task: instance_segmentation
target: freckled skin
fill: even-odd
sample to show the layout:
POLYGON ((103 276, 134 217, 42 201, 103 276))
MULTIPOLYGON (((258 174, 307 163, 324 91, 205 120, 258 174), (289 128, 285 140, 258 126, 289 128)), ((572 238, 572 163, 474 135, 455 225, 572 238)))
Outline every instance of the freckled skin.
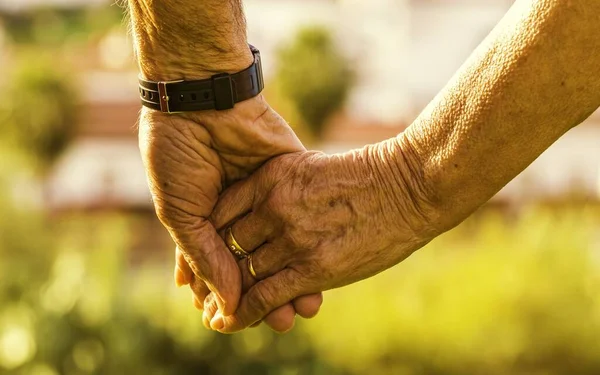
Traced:
POLYGON ((395 265, 441 233, 457 225, 525 168, 567 131, 587 118, 600 104, 600 1, 548 0, 518 0, 502 21, 467 61, 455 76, 407 130, 393 139, 352 152, 331 156, 309 153, 280 156, 222 194, 211 219, 217 226, 234 221, 241 230, 240 241, 265 242, 254 253, 253 258, 260 282, 251 280, 235 314, 221 319, 221 332, 231 333, 243 329, 296 296, 337 287, 366 278, 395 265), (349 202, 352 210, 339 202, 349 202))

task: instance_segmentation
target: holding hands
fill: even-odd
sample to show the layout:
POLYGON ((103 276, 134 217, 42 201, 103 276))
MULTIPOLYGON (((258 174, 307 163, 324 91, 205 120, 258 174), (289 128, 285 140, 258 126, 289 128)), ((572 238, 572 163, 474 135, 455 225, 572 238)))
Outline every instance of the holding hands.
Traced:
POLYGON ((434 236, 425 219, 425 201, 412 199, 420 195, 414 189, 408 168, 402 168, 405 174, 398 181, 407 181, 401 185, 388 185, 392 171, 367 156, 375 152, 384 152, 382 143, 378 150, 370 148, 342 155, 330 156, 315 152, 301 152, 281 156, 269 162, 250 177, 237 183, 222 194, 210 219, 224 235, 226 242, 242 249, 249 254, 240 263, 244 292, 235 315, 225 316, 219 311, 215 298, 207 298, 204 308, 204 322, 210 321, 211 328, 227 333, 236 332, 252 325, 274 310, 298 297, 340 287, 372 276, 398 263, 429 241, 434 236))
MULTIPOLYGON (((225 111, 207 110, 171 114, 170 109, 183 105, 211 104, 216 108, 217 101, 227 102, 227 83, 232 90, 234 83, 229 75, 221 75, 220 85, 210 78, 219 72, 233 74, 248 69, 256 60, 247 43, 245 25, 241 3, 236 0, 228 0, 226 4, 219 0, 183 1, 175 6, 167 1, 127 0, 132 23, 131 28, 142 79, 150 84, 140 83, 142 104, 155 103, 149 108, 142 108, 139 123, 139 144, 156 213, 177 245, 176 281, 179 285, 190 284, 194 292, 196 305, 201 307, 209 292, 213 292, 223 314, 232 314, 237 308, 241 293, 241 276, 235 260, 208 219, 221 192, 234 182, 247 176, 266 161, 277 155, 305 150, 303 146, 286 122, 259 95, 237 103, 234 108, 225 111), (181 92, 174 94, 170 90, 179 79, 188 82, 181 92)), ((276 330, 283 322, 292 320, 296 313, 294 305, 287 304, 264 318, 276 330)), ((314 315, 321 304, 321 295, 301 297, 294 302, 301 315, 314 315)), ((239 80, 238 92, 254 82, 239 80)))
MULTIPOLYGON (((177 245, 176 283, 190 284, 206 325, 225 333, 235 332, 264 321, 276 330, 284 332, 293 326, 294 316, 314 317, 323 301, 320 292, 362 280, 397 264, 436 236, 461 222, 502 188, 566 132, 592 114, 600 104, 598 17, 600 2, 519 0, 452 80, 405 132, 387 141, 355 151, 331 156, 306 151, 286 122, 259 96, 239 103, 227 111, 202 111, 174 115, 143 109, 140 121, 140 146, 157 214, 177 245)), ((202 80, 223 72, 235 73, 247 68, 252 61, 245 34, 245 21, 240 0, 181 1, 176 7, 159 0, 127 0, 142 77, 149 81, 202 80)), ((233 90, 221 84, 212 88, 215 97, 233 90)), ((160 105, 170 100, 164 85, 160 105)))

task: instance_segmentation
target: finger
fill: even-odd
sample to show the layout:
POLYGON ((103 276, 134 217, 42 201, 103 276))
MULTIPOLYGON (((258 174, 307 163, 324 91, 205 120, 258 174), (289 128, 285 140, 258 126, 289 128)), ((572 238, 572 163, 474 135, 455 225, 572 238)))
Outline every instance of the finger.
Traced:
MULTIPOLYGON (((288 303, 276 309, 264 316, 264 321, 273 331, 280 333, 285 333, 294 328, 296 311, 291 303, 288 303)), ((218 313, 218 307, 211 293, 206 299, 204 304, 203 323, 208 329, 213 329, 218 330, 222 328, 222 320, 220 324, 218 321, 220 317, 218 313)), ((257 322, 250 325, 250 327, 254 327, 260 324, 260 319, 257 322)))
POLYGON ((295 312, 300 316, 304 318, 309 319, 315 317, 318 313, 323 302, 323 297, 322 293, 317 293, 299 297, 293 300, 292 303, 294 307, 295 312))
POLYGON ((252 252, 262 245, 274 231, 274 226, 267 220, 264 217, 253 212, 251 212, 233 223, 231 227, 231 234, 240 246, 247 252, 252 252))
POLYGON ((192 291, 199 305, 199 309, 202 310, 203 302, 206 298, 210 291, 205 282, 193 276, 192 275, 192 280, 190 284, 190 288, 192 291))
POLYGON ((210 291, 215 292, 219 298, 216 300, 221 304, 220 310, 226 316, 234 313, 238 305, 241 292, 241 276, 235 260, 214 228, 210 223, 206 222, 193 230, 193 235, 185 238, 185 242, 178 241, 179 248, 196 276, 205 282, 210 291))
POLYGON ((234 315, 222 317, 216 316, 212 319, 216 326, 223 326, 219 331, 223 333, 232 333, 244 329, 259 320, 271 311, 286 304, 297 296, 311 293, 306 287, 306 280, 294 270, 290 269, 286 269, 273 276, 259 282, 250 289, 241 299, 238 309, 234 315), (218 321, 214 322, 220 318, 221 322, 218 321))
POLYGON ((271 243, 267 243, 255 250, 249 258, 242 259, 238 264, 242 275, 242 281, 244 286, 247 284, 254 284, 252 281, 262 280, 274 275, 286 268, 286 267, 293 259, 289 258, 291 254, 279 246, 271 243), (250 267, 254 270, 254 275, 251 274, 250 267))
MULTIPOLYGON (((295 321, 295 315, 297 314, 304 318, 311 318, 317 315, 322 304, 323 300, 322 292, 299 297, 287 304, 269 313, 263 319, 268 326, 275 331, 281 333, 287 332, 293 328, 295 321)), ((206 300, 207 301, 204 305, 204 310, 203 321, 206 327, 210 329, 210 322, 214 317, 218 309, 216 302, 210 295, 206 300)), ((243 286, 244 291, 250 289, 257 281, 248 276, 243 286)), ((245 260, 239 260, 240 266, 244 266, 245 260)), ((251 327, 260 324, 260 320, 256 323, 251 325, 251 327)))
POLYGON ((295 321, 296 311, 291 303, 287 303, 271 312, 266 315, 263 320, 273 331, 280 333, 285 333, 290 331, 294 327, 295 321))
POLYGON ((240 259, 237 263, 241 274, 242 282, 242 293, 246 292, 259 281, 275 274, 284 269, 289 260, 276 252, 277 247, 269 243, 267 243, 253 252, 251 258, 246 258, 240 259), (250 261, 256 274, 256 278, 250 271, 250 261))
POLYGON ((218 310, 218 306, 214 297, 214 293, 210 293, 206 298, 203 305, 204 310, 203 313, 203 318, 202 316, 204 326, 208 329, 212 329, 210 323, 216 314, 218 310))
MULTIPOLYGON (((276 245, 270 244, 265 244, 252 254, 252 264, 258 278, 251 275, 247 259, 243 259, 237 262, 242 274, 242 290, 245 294, 257 281, 274 275, 284 269, 289 260, 286 255, 278 257, 274 254, 281 254, 276 245)), ((299 297, 292 301, 297 314, 304 318, 311 318, 317 315, 323 302, 322 292, 299 297)))
POLYGON ((184 257, 181 251, 177 245, 175 253, 176 257, 175 272, 175 282, 178 287, 180 287, 184 285, 188 285, 191 281, 193 274, 193 272, 184 257))
POLYGON ((255 200, 255 191, 258 179, 258 172, 245 179, 236 183, 227 189, 221 194, 217 203, 209 219, 217 229, 221 230, 236 219, 251 211, 253 205, 255 200))

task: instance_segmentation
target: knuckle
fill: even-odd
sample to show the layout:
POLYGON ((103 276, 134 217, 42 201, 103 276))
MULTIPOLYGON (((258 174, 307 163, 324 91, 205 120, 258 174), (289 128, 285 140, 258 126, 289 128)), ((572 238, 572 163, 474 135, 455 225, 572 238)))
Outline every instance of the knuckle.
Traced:
POLYGON ((287 223, 285 230, 285 234, 282 236, 285 240, 289 247, 295 251, 302 251, 305 249, 311 249, 317 246, 318 239, 313 236, 309 234, 309 232, 298 226, 298 222, 294 223, 289 222, 291 223, 287 223))
POLYGON ((333 263, 328 261, 318 254, 314 254, 295 266, 294 269, 297 275, 302 275, 302 278, 297 278, 299 283, 302 283, 301 287, 313 291, 320 291, 323 287, 328 286, 335 279, 337 266, 333 263))
POLYGON ((249 299, 250 308, 254 312, 261 314, 267 314, 270 310, 270 304, 273 298, 273 293, 266 288, 262 287, 256 287, 253 292, 249 299))
POLYGON ((297 290, 301 291, 301 294, 305 294, 311 292, 320 284, 320 280, 322 276, 321 269, 318 265, 311 262, 305 262, 289 267, 289 269, 292 273, 294 282, 294 285, 297 290))
POLYGON ((271 160, 265 164, 264 171, 264 175, 269 176, 279 176, 284 173, 289 169, 290 159, 290 155, 283 155, 279 157, 271 160))

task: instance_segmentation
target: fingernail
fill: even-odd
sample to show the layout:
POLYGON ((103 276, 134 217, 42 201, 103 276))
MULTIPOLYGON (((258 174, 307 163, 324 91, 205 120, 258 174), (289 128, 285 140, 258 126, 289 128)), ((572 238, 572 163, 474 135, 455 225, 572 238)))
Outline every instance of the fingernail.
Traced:
POLYGON ((217 312, 213 318, 210 322, 210 327, 214 330, 218 330, 216 331, 223 329, 224 325, 224 322, 223 317, 220 311, 217 311, 217 312))

